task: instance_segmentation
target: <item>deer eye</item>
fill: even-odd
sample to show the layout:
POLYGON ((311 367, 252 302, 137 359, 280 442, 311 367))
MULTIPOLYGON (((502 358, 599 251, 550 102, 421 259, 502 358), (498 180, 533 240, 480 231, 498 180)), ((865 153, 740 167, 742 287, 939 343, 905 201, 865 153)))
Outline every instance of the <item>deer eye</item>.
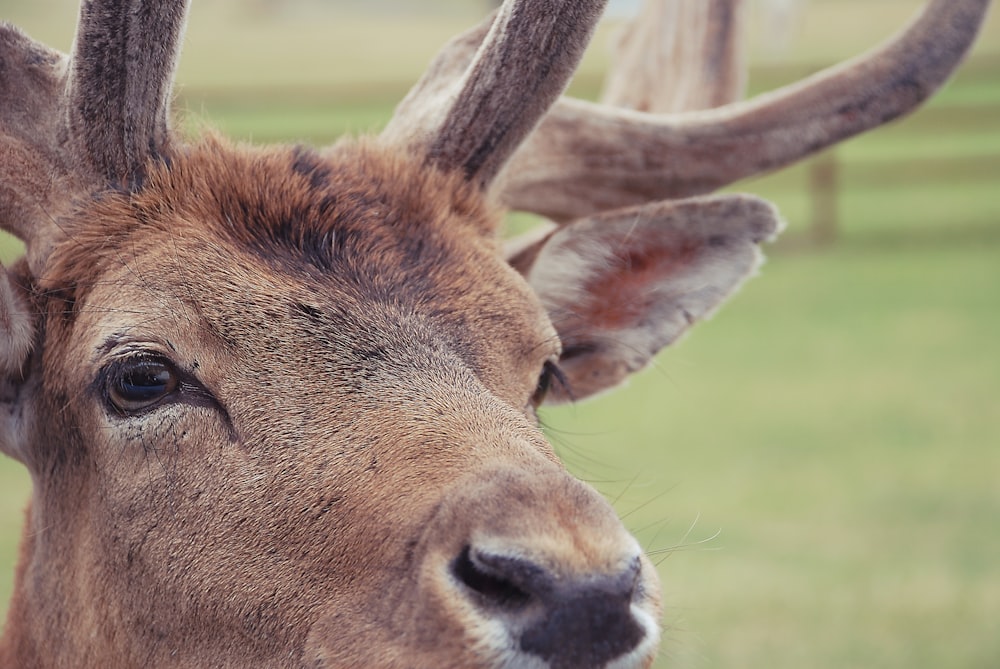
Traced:
POLYGON ((155 405, 175 391, 180 383, 178 377, 172 366, 164 360, 153 357, 137 356, 119 361, 111 369, 107 377, 106 390, 108 399, 112 406, 122 414, 136 413, 155 405))
POLYGON ((534 408, 538 408, 544 401, 554 382, 560 384, 564 389, 568 391, 568 382, 563 372, 554 361, 549 360, 544 363, 536 388, 530 399, 530 405, 534 408))

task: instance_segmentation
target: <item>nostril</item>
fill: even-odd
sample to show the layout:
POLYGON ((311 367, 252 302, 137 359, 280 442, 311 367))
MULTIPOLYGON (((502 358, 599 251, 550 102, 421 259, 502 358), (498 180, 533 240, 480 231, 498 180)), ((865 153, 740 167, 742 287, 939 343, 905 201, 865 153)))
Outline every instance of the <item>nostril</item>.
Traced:
POLYGON ((641 569, 640 560, 636 558, 617 570, 594 572, 572 576, 565 574, 560 576, 531 560, 467 545, 451 563, 450 568, 454 578, 466 588, 472 600, 486 609, 484 613, 506 625, 512 639, 524 653, 538 657, 553 669, 578 669, 603 666, 635 649, 647 636, 648 628, 633 615, 633 601, 638 595, 641 569))
POLYGON ((496 559, 503 560, 507 559, 474 554, 470 546, 466 546, 452 563, 451 568, 455 577, 470 590, 478 595, 484 604, 511 610, 517 610, 524 607, 531 599, 531 594, 516 583, 509 570, 505 570, 503 564, 492 564, 496 559))

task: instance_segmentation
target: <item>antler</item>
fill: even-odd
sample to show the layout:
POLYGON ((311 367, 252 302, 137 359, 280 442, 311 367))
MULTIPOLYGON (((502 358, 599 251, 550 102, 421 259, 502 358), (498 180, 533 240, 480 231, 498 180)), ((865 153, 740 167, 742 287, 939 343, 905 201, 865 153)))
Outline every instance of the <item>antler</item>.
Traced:
POLYGON ((43 262, 57 232, 52 220, 71 205, 73 196, 110 185, 135 187, 141 181, 146 161, 169 150, 168 108, 172 74, 176 64, 187 4, 182 0, 172 2, 138 3, 125 0, 85 0, 82 6, 72 59, 38 44, 12 26, 0 23, 0 226, 26 241, 33 270, 43 262))
POLYGON ((169 145, 169 103, 173 74, 177 62, 187 7, 187 2, 129 2, 125 0, 85 0, 82 5, 72 60, 72 70, 68 83, 68 125, 71 136, 79 143, 78 154, 90 162, 99 175, 110 182, 130 184, 140 181, 144 166, 151 156, 166 153, 169 145))
POLYGON ((648 112, 673 113, 718 107, 742 99, 747 80, 743 44, 745 13, 745 0, 674 0, 670 2, 646 0, 636 17, 624 28, 617 41, 615 64, 607 73, 601 98, 602 104, 648 112))
POLYGON ((37 221, 45 217, 45 206, 58 188, 59 175, 65 174, 58 138, 61 122, 58 103, 62 90, 66 61, 64 56, 34 42, 11 25, 0 24, 0 137, 0 226, 24 240, 28 239, 37 221))
POLYGON ((472 63, 461 81, 459 93, 448 109, 442 124, 434 131, 428 154, 432 161, 446 167, 460 166, 470 178, 475 177, 485 184, 490 181, 563 91, 576 68, 607 0, 544 0, 535 2, 507 2, 501 7, 472 63))
POLYGON ((898 118, 916 108, 946 81, 972 45, 991 0, 933 0, 911 26, 881 47, 868 54, 751 101, 729 105, 714 110, 671 116, 643 114, 572 100, 560 101, 513 160, 501 198, 510 206, 565 220, 600 211, 663 198, 681 198, 713 191, 748 176, 785 166, 835 143, 898 118))
MULTIPOLYGON (((513 157, 497 189, 502 202, 513 208, 537 213, 562 222, 601 211, 663 199, 675 199, 706 193, 748 176, 785 166, 849 137, 881 125, 912 111, 942 85, 962 60, 977 34, 991 0, 932 0, 913 24, 882 46, 865 55, 754 100, 727 105, 717 109, 674 115, 650 114, 564 98, 560 99, 513 157)), ((482 25, 450 42, 397 110, 397 115, 385 131, 391 136, 417 132, 434 116, 434 109, 452 95, 454 84, 447 79, 462 69, 484 29, 482 25)))

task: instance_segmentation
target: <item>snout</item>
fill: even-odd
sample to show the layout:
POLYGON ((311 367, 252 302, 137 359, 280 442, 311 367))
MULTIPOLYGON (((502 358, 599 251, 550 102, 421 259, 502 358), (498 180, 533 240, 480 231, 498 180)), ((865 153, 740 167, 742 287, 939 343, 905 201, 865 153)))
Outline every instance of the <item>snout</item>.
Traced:
POLYGON ((452 574, 466 589, 464 596, 474 601, 483 616, 495 619, 504 628, 511 645, 527 656, 540 659, 553 669, 604 667, 609 663, 632 654, 649 636, 655 636, 655 627, 642 610, 639 590, 642 565, 638 555, 626 561, 620 569, 564 576, 540 564, 518 556, 501 554, 471 546, 465 548, 451 565, 452 574))
POLYGON ((536 457, 530 467, 481 466, 448 487, 417 524, 413 535, 394 537, 403 556, 401 563, 367 570, 373 579, 358 583, 357 597, 347 589, 313 625, 305 656, 308 666, 335 668, 362 666, 377 669, 641 669, 651 666, 659 644, 659 587, 655 571, 609 505, 595 490, 573 478, 554 462, 536 457))
POLYGON ((427 548, 420 575, 421 619, 447 621, 480 659, 475 666, 512 668, 589 669, 646 667, 652 662, 659 639, 658 578, 633 537, 628 534, 608 504, 594 490, 555 467, 532 472, 492 470, 470 477, 437 513, 425 537, 427 548))

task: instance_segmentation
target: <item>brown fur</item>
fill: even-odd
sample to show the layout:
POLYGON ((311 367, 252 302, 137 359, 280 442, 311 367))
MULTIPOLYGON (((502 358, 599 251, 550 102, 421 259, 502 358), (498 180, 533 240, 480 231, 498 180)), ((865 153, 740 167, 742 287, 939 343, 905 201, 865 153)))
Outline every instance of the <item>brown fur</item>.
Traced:
MULTIPOLYGON (((475 607, 458 599, 447 566, 475 536, 502 538, 568 574, 611 568, 625 557, 626 536, 604 501, 564 472, 533 424, 529 401, 540 365, 557 346, 543 312, 523 281, 499 259, 491 224, 495 213, 464 180, 435 170, 415 169, 410 159, 368 144, 335 146, 324 160, 298 149, 233 149, 211 139, 149 169, 145 187, 134 195, 109 190, 66 221, 73 243, 58 247, 36 289, 36 306, 45 310, 45 351, 31 365, 42 388, 29 425, 37 443, 26 461, 38 482, 7 631, 6 666, 294 666, 322 658, 326 666, 484 666, 493 650, 474 636, 475 607), (106 409, 101 368, 128 350, 162 351, 212 393, 190 392, 184 400, 139 419, 117 417, 106 409)), ((655 610, 655 575, 646 567, 642 599, 655 610)))
POLYGON ((483 50, 468 97, 459 97, 423 146, 348 142, 317 153, 299 147, 237 148, 215 137, 184 146, 169 134, 167 99, 185 14, 183 1, 136 6, 123 0, 84 0, 72 58, 54 54, 7 26, 0 27, 0 171, 0 224, 25 239, 28 259, 3 275, 0 449, 25 463, 35 482, 0 659, 3 666, 562 667, 646 666, 652 661, 658 636, 656 575, 600 495, 566 474, 534 422, 540 381, 559 354, 559 340, 533 290, 503 259, 496 236, 500 213, 483 196, 492 176, 538 120, 573 71, 603 1, 508 6, 495 26, 496 46, 483 50), (508 59, 527 49, 532 53, 499 97, 488 85, 508 59), (488 114, 467 116, 465 103, 486 92, 488 114), (524 18, 544 8, 556 32, 524 18), (466 157, 463 148, 481 136, 493 138, 466 157))
MULTIPOLYGON (((639 146, 643 174, 663 182, 670 165, 650 171, 648 139, 666 128, 560 103, 522 155, 548 145, 566 180, 591 159, 614 173, 576 199, 588 217, 528 243, 508 265, 496 236, 500 213, 486 194, 492 188, 508 203, 533 177, 550 204, 570 196, 544 163, 533 174, 516 156, 506 182, 493 180, 548 110, 577 63, 604 0, 508 0, 490 27, 471 32, 447 48, 379 140, 340 143, 318 153, 301 147, 252 148, 210 136, 186 145, 169 132, 167 101, 185 15, 184 0, 137 4, 126 0, 85 0, 72 58, 53 53, 8 26, 0 26, 0 225, 26 241, 26 259, 0 275, 0 450, 26 464, 34 485, 0 657, 2 667, 244 667, 562 669, 634 669, 651 665, 658 641, 659 596, 655 571, 600 494, 566 473, 536 424, 535 410, 554 378, 553 400, 599 392, 616 384, 718 306, 758 265, 758 246, 779 228, 774 209, 754 197, 729 195, 675 203, 649 202, 630 181, 629 152, 639 146), (597 118, 613 126, 601 138, 578 134, 597 118), (589 214, 636 200, 637 207, 589 214)), ((930 16, 980 17, 986 0, 935 1, 930 16)), ((937 82, 967 35, 958 35, 926 81, 937 82)), ((708 138, 726 130, 698 121, 708 138)))

